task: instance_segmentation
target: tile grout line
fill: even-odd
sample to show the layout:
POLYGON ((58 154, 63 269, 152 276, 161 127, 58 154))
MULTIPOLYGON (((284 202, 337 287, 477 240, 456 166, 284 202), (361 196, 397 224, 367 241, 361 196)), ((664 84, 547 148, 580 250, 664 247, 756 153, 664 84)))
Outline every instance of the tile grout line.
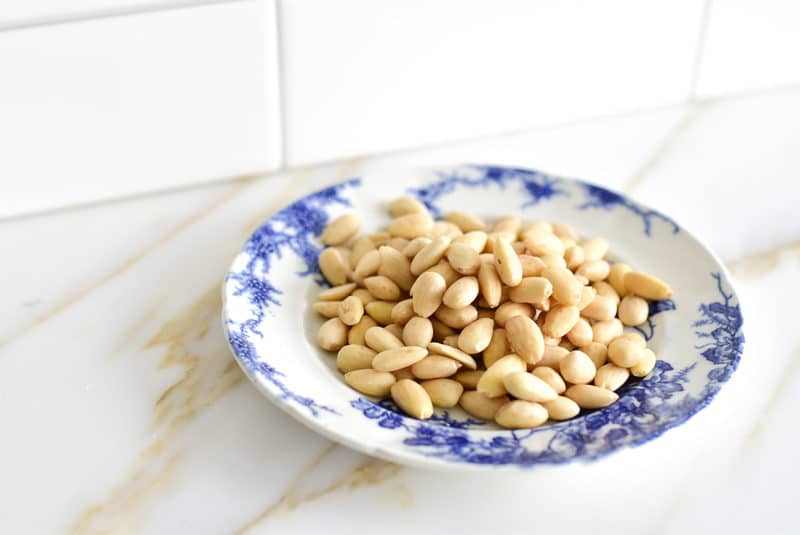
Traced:
MULTIPOLYGON (((372 153, 346 156, 338 158, 292 166, 282 162, 283 166, 277 169, 254 171, 250 173, 215 177, 173 187, 145 191, 80 203, 5 216, 0 216, 0 224, 17 222, 43 216, 43 217, 134 200, 140 200, 168 194, 175 194, 231 184, 244 180, 262 179, 288 172, 302 171, 345 163, 354 159, 400 157, 420 151, 440 149, 470 143, 476 143, 556 129, 589 125, 599 122, 625 118, 677 108, 686 104, 673 103, 638 109, 525 128, 503 131, 492 134, 445 140, 420 146, 405 147, 372 153)), ((705 105, 739 99, 771 95, 800 90, 800 83, 790 83, 749 91, 744 91, 700 99, 696 104, 705 105)), ((250 0, 224 0, 228 2, 245 1, 250 0)))
POLYGON ((665 156, 669 154, 676 142, 693 124, 708 103, 690 103, 689 108, 678 121, 678 122, 669 129, 650 156, 639 168, 629 180, 620 188, 622 192, 629 194, 642 183, 647 175, 661 163, 665 156))
POLYGON ((286 67, 287 61, 285 56, 286 48, 286 43, 284 37, 284 26, 282 22, 283 9, 282 8, 282 0, 274 0, 275 35, 276 47, 277 74, 278 78, 277 85, 279 117, 280 155, 280 161, 279 168, 282 172, 288 169, 288 128, 287 90, 286 67))
POLYGON ((39 17, 0 25, 0 33, 54 26, 91 21, 118 18, 136 15, 205 7, 214 5, 247 2, 253 0, 194 0, 190 2, 170 1, 169 0, 150 3, 142 6, 135 6, 124 8, 97 10, 72 14, 39 17))
POLYGON ((705 54, 708 32, 708 28, 710 24, 712 7, 714 0, 705 0, 701 17, 701 25, 697 40, 692 66, 689 90, 688 99, 689 103, 697 101, 697 87, 701 69, 705 54))

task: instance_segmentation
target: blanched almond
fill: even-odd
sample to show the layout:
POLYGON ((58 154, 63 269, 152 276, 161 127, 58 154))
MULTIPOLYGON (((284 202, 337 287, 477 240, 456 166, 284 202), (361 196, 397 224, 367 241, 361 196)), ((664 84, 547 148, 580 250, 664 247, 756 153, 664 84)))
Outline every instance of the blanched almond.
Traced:
POLYGON ((647 320, 649 312, 649 307, 647 301, 640 297, 630 295, 623 298, 620 303, 619 308, 618 315, 623 324, 629 326, 635 326, 643 324, 647 320))
POLYGON ((566 389, 566 384, 561 376, 553 367, 547 366, 536 366, 531 373, 546 383, 552 390, 558 394, 562 394, 566 389))
POLYGON ((498 307, 495 312, 495 321, 498 326, 503 327, 506 325, 507 321, 516 316, 523 316, 529 318, 533 317, 534 309, 529 304, 523 303, 506 302, 498 307))
POLYGON ((378 353, 389 349, 395 349, 403 347, 402 341, 384 328, 376 326, 366 330, 364 338, 366 345, 378 353))
POLYGON ((350 265, 354 270, 358 263, 363 257, 365 255, 371 251, 377 250, 377 248, 373 241, 367 236, 362 236, 357 238, 352 242, 350 260, 350 265))
POLYGON ((495 221, 491 228, 492 232, 504 232, 514 234, 516 235, 521 229, 521 221, 519 217, 515 216, 503 216, 495 221))
POLYGON ((605 281, 597 281, 592 284, 592 287, 595 291, 597 295, 605 296, 612 298, 617 306, 621 300, 619 295, 612 285, 605 281))
POLYGON ((433 228, 434 222, 429 213, 425 212, 414 212, 405 214, 394 218, 389 224, 387 229, 391 235, 411 239, 429 234, 433 228))
POLYGON ((469 305, 477 298, 479 291, 478 278, 471 276, 466 276, 458 279, 446 290, 443 296, 443 303, 450 308, 458 309, 463 308, 469 305))
POLYGON ((378 325, 372 318, 365 314, 358 323, 352 327, 350 329, 348 333, 348 344, 366 345, 365 334, 368 329, 378 325))
POLYGON ((459 405, 469 414, 474 417, 485 420, 493 420, 499 408, 509 401, 505 396, 492 398, 478 391, 471 390, 463 392, 459 401, 459 405))
POLYGON ((398 217, 410 213, 427 212, 427 208, 419 201, 410 197, 399 197, 389 203, 388 207, 390 214, 394 217, 398 217))
POLYGON ((390 394, 392 385, 396 382, 395 376, 391 373, 378 371, 371 369, 360 369, 345 373, 344 378, 346 383, 352 388, 366 395, 382 398, 390 394))
POLYGON ((672 296, 672 290, 664 281, 652 275, 640 272, 630 271, 632 272, 625 273, 623 281, 627 292, 637 295, 646 299, 655 300, 661 300, 666 299, 672 296))
POLYGON ((584 250, 585 260, 600 260, 604 258, 608 251, 609 247, 609 242, 604 238, 594 238, 585 241, 581 244, 584 250))
POLYGON ((435 311, 435 317, 441 321, 446 325, 455 329, 462 329, 477 319, 477 309, 472 305, 459 309, 452 309, 443 305, 435 311))
POLYGON ((369 348, 362 345, 349 344, 342 347, 337 354, 337 369, 344 373, 359 369, 366 369, 371 368, 371 364, 376 352, 369 348))
POLYGON ((474 390, 477 386, 478 382, 480 378, 484 372, 484 370, 460 370, 455 376, 455 380, 459 382, 465 389, 474 390))
POLYGON ((582 247, 578 245, 574 245, 566 249, 564 253, 564 258, 567 265, 566 267, 572 270, 576 269, 584 263, 585 259, 584 253, 582 247))
POLYGON ((494 320, 490 318, 481 318, 476 320, 464 327, 459 336, 458 341, 458 347, 467 354, 476 354, 486 349, 490 342, 494 331, 494 320))
POLYGON ((539 377, 527 372, 522 371, 510 373, 503 378, 503 383, 505 388, 508 393, 517 398, 529 401, 538 402, 548 401, 556 398, 557 394, 550 385, 539 377))
POLYGON ((482 229, 468 232, 461 236, 454 239, 452 243, 462 243, 467 245, 473 249, 478 253, 480 253, 484 250, 488 238, 486 233, 482 229))
POLYGON ((528 363, 535 364, 542 359, 544 351, 544 342, 541 331, 536 323, 529 317, 519 315, 512 317, 506 322, 505 327, 507 337, 511 350, 528 363))
POLYGON ((557 421, 570 419, 578 415, 580 411, 579 405, 569 398, 560 395, 559 397, 551 401, 543 403, 543 405, 547 411, 550 419, 557 421))
POLYGON ((593 341, 587 345, 581 346, 580 349, 590 357, 596 368, 599 368, 607 362, 607 346, 601 343, 593 341))
POLYGON ((558 237, 551 233, 529 233, 524 234, 524 241, 526 249, 532 254, 536 256, 554 255, 559 257, 564 255, 564 245, 558 237))
POLYGON ((378 275, 382 275, 387 277, 393 281, 404 291, 409 291, 414 282, 414 278, 411 273, 409 260, 400 252, 388 246, 382 246, 378 249, 380 256, 380 265, 378 269, 378 275))
POLYGON ((401 294, 400 288, 392 280, 385 276, 378 275, 365 278, 364 283, 369 292, 379 300, 392 301, 398 300, 401 294))
POLYGON ((452 268, 457 272, 463 275, 470 275, 477 274, 480 264, 480 260, 477 252, 468 245, 461 243, 452 243, 446 254, 447 259, 452 268))
POLYGON ((496 397, 504 395, 506 391, 503 380, 507 374, 519 371, 525 371, 526 365, 524 361, 518 356, 514 354, 509 354, 496 361, 481 377, 478 383, 476 390, 491 397, 496 397))
POLYGON ((357 297, 349 296, 340 303, 339 308, 338 315, 344 324, 351 326, 355 325, 362 319, 364 312, 364 308, 362 303, 357 297))
POLYGON ((575 230, 571 226, 567 224, 561 223, 553 223, 552 225, 553 233, 561 238, 570 239, 574 241, 577 241, 579 237, 575 230))
POLYGON ((418 275, 435 265, 442 259, 447 250, 450 246, 452 240, 448 237, 442 236, 433 239, 418 252, 413 258, 410 265, 411 274, 418 275))
POLYGON ((545 344, 542 359, 537 364, 537 366, 548 366, 552 368, 558 369, 560 362, 569 352, 569 350, 556 344, 555 345, 545 344))
POLYGON ((593 337, 593 332, 591 326, 588 321, 582 318, 579 318, 571 330, 566 335, 570 342, 576 346, 581 347, 592 343, 593 337))
POLYGON ((396 303, 392 309, 391 314, 391 321, 396 324, 405 325, 414 315, 412 299, 406 299, 396 303))
POLYGON ((445 215, 446 220, 455 224, 465 233, 478 230, 483 230, 486 226, 482 220, 476 216, 466 213, 457 211, 453 211, 445 215))
POLYGON ((431 400, 426 391, 417 383, 409 379, 402 379, 391 386, 391 392, 392 398, 399 407, 408 415, 420 419, 426 419, 431 417, 433 413, 433 408, 431 400))
POLYGON ((592 385, 584 384, 576 384, 568 388, 565 395, 577 403, 581 408, 588 409, 596 409, 606 407, 618 399, 618 395, 612 391, 592 385))
POLYGON ((417 237, 410 241, 401 251, 407 258, 412 259, 426 246, 432 242, 431 238, 425 237, 417 237))
POLYGON ((360 220, 357 215, 352 213, 343 215, 335 219, 327 226, 322 234, 321 239, 322 243, 329 245, 339 245, 347 241, 351 238, 358 232, 360 225, 360 220))
POLYGON ((318 260, 320 270, 328 282, 335 286, 346 284, 349 270, 349 265, 342 253, 338 248, 326 248, 320 254, 318 260))
POLYGON ((627 368, 620 367, 612 363, 608 363, 598 368, 593 382, 597 386, 613 391, 618 389, 626 382, 630 375, 630 373, 627 368))
POLYGON ((337 351, 347 343, 348 328, 338 317, 327 320, 319 329, 317 337, 318 345, 323 349, 329 351, 337 351))
POLYGON ((630 373, 636 377, 645 377, 654 369, 657 358, 653 351, 649 349, 644 349, 643 351, 641 360, 636 364, 630 368, 630 373))
POLYGON ((596 295, 594 299, 587 306, 580 310, 580 314, 587 318, 600 321, 605 320, 609 320, 615 317, 617 307, 612 297, 600 295, 596 295))
POLYGON ((580 351, 571 351, 568 355, 561 360, 559 368, 562 376, 566 381, 575 384, 585 384, 591 382, 595 375, 596 369, 591 359, 584 353, 580 351))
POLYGON ((495 415, 495 420, 498 425, 510 429, 532 428, 541 425, 547 421, 548 417, 548 411, 541 405, 535 402, 519 400, 515 400, 500 406, 495 415))
POLYGON ((373 359, 372 366, 375 370, 382 371, 392 371, 411 366, 426 357, 428 353, 427 349, 414 346, 409 346, 385 350, 378 353, 373 359))
POLYGON ((446 288, 446 284, 444 278, 436 272, 426 272, 421 274, 411 288, 414 313, 422 317, 429 317, 439 308, 446 288))
POLYGON ((643 357, 643 349, 635 342, 629 339, 620 336, 614 339, 608 346, 608 359, 618 366, 626 368, 633 367, 641 361, 643 357))
POLYGON ((507 339, 505 329, 499 328, 493 331, 491 339, 488 346, 483 351, 483 363, 488 368, 497 360, 503 356, 510 353, 510 348, 507 339))
POLYGON ((392 323, 385 326, 384 329, 391 334, 400 340, 402 337, 403 327, 398 324, 392 323))
POLYGON ((356 283, 347 283, 342 285, 337 286, 321 291, 318 297, 319 301, 339 301, 350 295, 356 287, 356 283))
POLYGON ((569 305, 577 305, 581 299, 582 291, 582 286, 575 278, 571 271, 565 267, 556 267, 548 266, 542 271, 542 276, 550 281, 553 287, 553 296, 560 304, 569 305))
POLYGON ((597 294, 594 288, 587 286, 583 286, 581 289, 581 296, 578 303, 575 305, 581 311, 593 301, 597 294))
POLYGON ((546 266, 544 262, 538 257, 525 254, 520 254, 519 258, 522 268, 523 277, 533 277, 540 276, 546 266))
POLYGON ((362 301, 362 304, 365 306, 369 303, 376 300, 366 289, 362 288, 358 288, 353 291, 352 295, 362 301))
POLYGON ((593 335, 593 341, 598 342, 607 346, 611 341, 619 336, 623 333, 623 325, 617 318, 608 320, 598 321, 592 325, 593 335))
POLYGON ((342 301, 321 301, 313 304, 312 306, 313 310, 324 317, 329 318, 338 317, 339 313, 339 307, 342 301))
POLYGON ((493 243, 493 252, 495 256, 495 265, 498 275, 503 283, 512 287, 518 285, 522 279, 522 266, 518 256, 509 242, 497 239, 493 243))
POLYGON ((605 279, 609 274, 610 267, 607 261, 601 260, 586 260, 576 271, 576 275, 582 275, 592 282, 601 281, 605 279))
POLYGON ((414 316, 405 325, 403 329, 402 336, 403 343, 408 346, 413 346, 426 347, 433 340, 433 327, 430 319, 414 316))
POLYGON ((485 300, 488 307, 495 308, 500 304, 502 295, 502 285, 494 263, 485 262, 481 262, 478 274, 478 279, 480 292, 485 300))
POLYGON ((382 325, 387 325, 392 323, 391 316, 392 309, 396 304, 395 302, 379 301, 373 301, 365 305, 365 312, 378 323, 382 325))
POLYGON ((458 404, 459 399, 465 389, 462 384, 455 380, 449 379, 442 378, 423 381, 420 384, 428 394, 434 406, 445 408, 451 408, 458 404))
POLYGON ((635 331, 625 332, 619 336, 626 338, 632 341, 638 345, 643 349, 647 349, 647 342, 640 332, 635 331))
POLYGON ((360 277, 367 277, 377 273, 380 266, 381 256, 377 249, 373 249, 362 256, 354 270, 355 274, 360 277))
POLYGON ((452 268, 445 258, 437 264, 431 267, 426 270, 428 272, 433 272, 437 273, 443 277, 448 287, 462 276, 452 268))
POLYGON ((445 378, 455 374, 462 365, 456 361, 441 355, 430 355, 411 365, 411 371, 414 376, 419 379, 430 379, 445 378))
POLYGON ((445 337, 442 341, 442 343, 451 347, 458 348, 458 334, 453 334, 445 337))
POLYGON ((633 271, 630 265, 622 263, 616 263, 611 265, 608 277, 608 282, 620 297, 627 295, 627 290, 625 286, 624 279, 626 273, 633 271))
POLYGON ((546 315, 544 324, 541 331, 548 336, 553 337, 562 337, 568 333, 576 324, 580 316, 580 312, 576 306, 569 306, 561 305, 552 308, 546 315))
POLYGON ((519 285, 510 289, 508 294, 511 301, 519 303, 526 303, 537 304, 543 302, 552 295, 553 289, 551 282, 547 279, 542 277, 523 277, 519 285))
POLYGON ((433 328, 433 334, 434 340, 442 340, 449 336, 457 335, 456 331, 450 327, 446 325, 434 317, 435 318, 429 318, 432 324, 433 328))
POLYGON ((435 221, 433 227, 429 235, 433 238, 443 236, 453 239, 464 234, 457 225, 447 221, 435 221))
POLYGON ((405 248, 410 242, 408 239, 401 237, 392 237, 387 244, 388 246, 393 248, 402 253, 405 248))
POLYGON ((434 342, 428 344, 427 349, 432 354, 437 354, 446 356, 459 362, 468 368, 473 370, 477 368, 477 364, 473 357, 457 348, 448 345, 434 342))

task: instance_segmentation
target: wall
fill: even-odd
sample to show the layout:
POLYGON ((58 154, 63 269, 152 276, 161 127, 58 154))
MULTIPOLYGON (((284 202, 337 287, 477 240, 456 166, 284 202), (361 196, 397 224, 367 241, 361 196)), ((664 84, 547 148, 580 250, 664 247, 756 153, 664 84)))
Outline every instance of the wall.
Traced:
POLYGON ((360 155, 592 118, 800 82, 800 3, 789 0, 560 1, 486 0, 234 0, 228 1, 148 0, 4 0, 0 12, 0 218, 75 204, 360 155))

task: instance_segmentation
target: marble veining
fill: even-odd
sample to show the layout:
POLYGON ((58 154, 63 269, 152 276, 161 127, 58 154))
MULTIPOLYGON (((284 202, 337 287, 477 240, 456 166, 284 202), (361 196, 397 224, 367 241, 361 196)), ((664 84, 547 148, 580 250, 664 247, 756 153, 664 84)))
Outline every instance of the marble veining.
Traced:
MULTIPOLYGON (((690 111, 677 108, 670 124, 646 111, 621 121, 603 118, 592 123, 367 158, 211 188, 216 194, 212 202, 191 206, 190 196, 172 192, 169 204, 136 199, 138 209, 125 217, 158 220, 167 205, 189 214, 181 223, 147 230, 146 242, 96 259, 96 279, 47 299, 54 264, 80 265, 69 258, 47 258, 47 247, 8 255, 4 260, 23 263, 26 272, 5 283, 30 289, 16 294, 15 303, 54 302, 50 311, 0 307, 6 320, 34 313, 5 333, 0 345, 0 413, 7 434, 0 449, 0 491, 7 505, 0 520, 3 533, 112 534, 345 532, 357 519, 393 535, 430 526, 468 533, 487 523, 508 534, 535 516, 537 531, 559 531, 568 517, 574 528, 595 533, 689 533, 713 520, 716 531, 794 533, 793 505, 799 501, 793 427, 776 425, 775 418, 793 415, 800 362, 800 334, 794 324, 793 300, 780 297, 796 285, 800 256, 796 222, 787 218, 797 201, 794 177, 800 156, 795 118, 800 111, 800 88, 754 96, 713 100, 690 111), (267 216, 305 192, 384 166, 487 160, 534 167, 544 158, 550 171, 575 168, 576 157, 612 190, 621 190, 673 215, 673 191, 680 191, 682 204, 724 192, 724 204, 711 204, 707 212, 687 208, 678 219, 689 231, 723 221, 725 227, 701 235, 725 258, 747 317, 748 348, 738 371, 712 404, 691 422, 642 447, 589 464, 558 467, 521 478, 431 474, 370 459, 327 442, 293 422, 251 391, 230 358, 214 310, 219 308, 218 282, 236 246, 267 216), (604 494, 626 496, 625 519, 610 518, 604 494), (582 516, 568 516, 574 503, 582 505, 582 516), (724 169, 725 175, 684 171, 724 169)), ((62 224, 65 213, 56 213, 19 220, 3 238, 24 241, 34 228, 62 224)), ((79 253, 85 239, 114 240, 111 231, 90 238, 67 232, 62 240, 79 253)), ((109 209, 94 224, 104 226, 116 215, 109 209)), ((71 282, 70 270, 60 270, 58 277, 71 282)))

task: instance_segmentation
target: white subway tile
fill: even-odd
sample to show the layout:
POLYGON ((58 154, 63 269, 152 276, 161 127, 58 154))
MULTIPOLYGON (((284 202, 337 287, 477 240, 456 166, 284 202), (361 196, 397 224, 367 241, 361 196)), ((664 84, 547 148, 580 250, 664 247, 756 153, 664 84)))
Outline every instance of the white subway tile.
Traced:
POLYGON ((0 32, 0 154, 0 217, 249 173, 276 169, 280 164, 280 144, 274 4, 269 0, 222 4, 13 31, 0 32))
POLYGON ((292 165, 486 134, 678 102, 687 98, 703 3, 693 0, 654 3, 631 0, 546 2, 538 1, 393 0, 378 2, 363 0, 280 0, 288 164, 292 165))
POLYGON ((714 96, 791 84, 800 82, 800 3, 795 0, 715 0, 712 4, 706 42, 698 80, 698 96, 714 96))

